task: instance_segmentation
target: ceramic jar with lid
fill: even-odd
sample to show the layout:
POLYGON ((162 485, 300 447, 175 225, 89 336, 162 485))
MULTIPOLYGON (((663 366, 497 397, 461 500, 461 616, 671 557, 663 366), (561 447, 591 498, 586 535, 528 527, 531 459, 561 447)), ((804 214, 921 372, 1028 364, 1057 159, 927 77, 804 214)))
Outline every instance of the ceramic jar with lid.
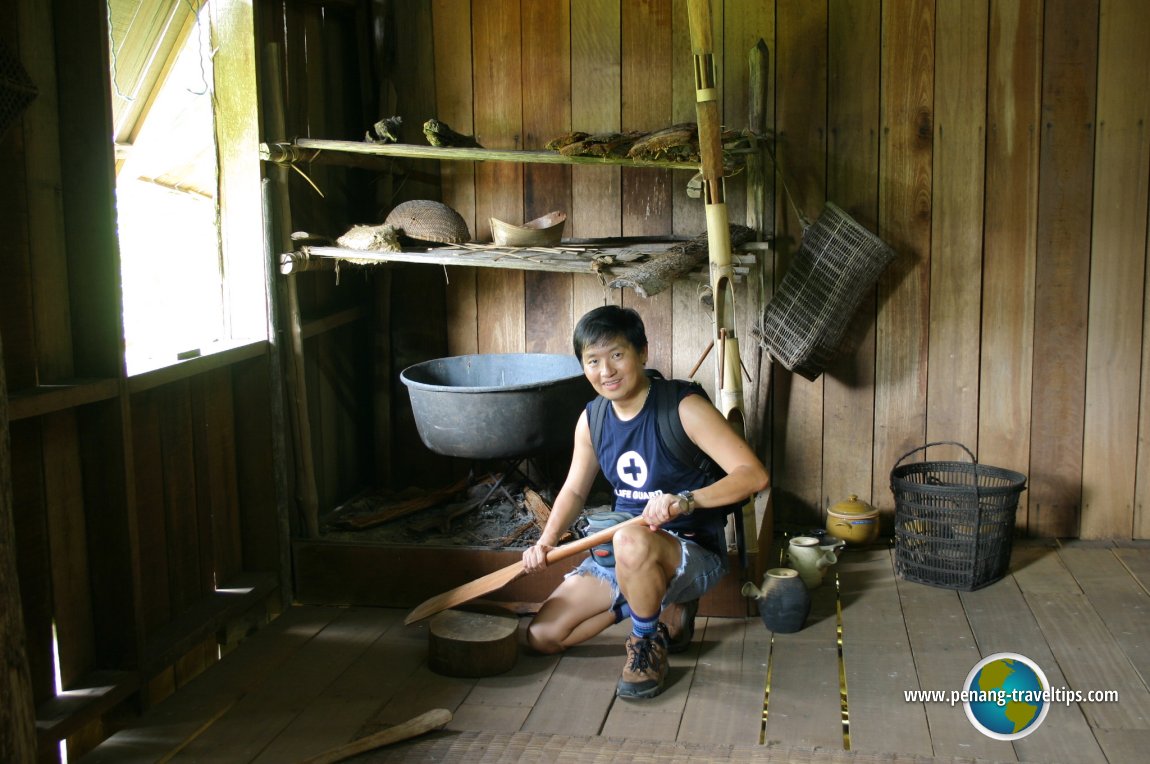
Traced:
POLYGON ((857 495, 851 494, 847 500, 839 502, 830 507, 827 512, 826 528, 830 534, 843 540, 852 545, 864 545, 872 543, 876 540, 879 529, 879 513, 877 509, 866 502, 860 500, 857 495))

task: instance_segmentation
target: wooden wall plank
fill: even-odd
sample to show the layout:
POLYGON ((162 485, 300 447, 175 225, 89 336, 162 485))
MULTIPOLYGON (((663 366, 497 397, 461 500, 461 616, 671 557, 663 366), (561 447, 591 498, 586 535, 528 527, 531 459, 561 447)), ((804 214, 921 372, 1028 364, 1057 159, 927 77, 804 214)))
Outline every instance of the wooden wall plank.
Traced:
MULTIPOLYGON (((831 3, 828 16, 828 101, 827 196, 869 230, 877 231, 881 46, 881 7, 866 0, 831 3)), ((875 300, 873 289, 859 306, 839 356, 824 374, 823 465, 822 506, 829 506, 854 494, 871 503, 874 438, 875 382, 875 300)))
POLYGON ((1148 185, 1150 181, 1150 68, 1136 54, 1146 46, 1142 32, 1150 26, 1150 6, 1135 0, 1104 0, 1100 12, 1096 142, 1090 276, 1082 478, 1083 482, 1081 538, 1129 538, 1133 530, 1135 474, 1139 441, 1139 419, 1131 415, 1140 402, 1141 367, 1137 360, 1144 345, 1143 331, 1146 266, 1148 185))
MULTIPOLYGON (((32 268, 31 279, 39 378, 42 383, 71 377, 73 372, 71 317, 69 308, 67 255, 61 194, 60 119, 57 89, 50 87, 40 87, 40 93, 29 105, 23 117, 28 182, 27 205, 29 231, 36 232, 29 240, 32 268)), ((22 63, 33 82, 47 84, 56 82, 56 50, 52 38, 52 5, 39 3, 23 3, 20 24, 22 63)))
POLYGON ((35 702, 27 652, 26 632, 18 572, 13 502, 13 486, 10 451, 8 400, 3 347, 0 342, 0 596, 7 605, 0 613, 0 689, 7 701, 0 713, 0 757, 16 761, 33 759, 36 753, 35 702))
MULTIPOLYGON (((472 79, 472 38, 470 5, 446 0, 434 0, 432 7, 435 59, 435 104, 437 117, 464 134, 474 134, 472 79)), ((447 315, 448 351, 451 356, 478 352, 478 326, 476 314, 475 270, 468 268, 451 268, 447 275, 447 315)), ((460 213, 467 222, 473 237, 478 234, 475 206, 475 164, 468 162, 445 162, 440 165, 441 200, 460 213)))
MULTIPOLYGON (((622 77, 621 0, 581 0, 571 8, 571 124, 573 129, 589 132, 619 131, 622 127, 622 108, 619 98, 603 97, 603 93, 619 93, 622 77)), ((572 197, 568 231, 571 237, 586 238, 620 236, 622 229, 621 167, 574 166, 572 170, 572 197)), ((621 289, 609 290, 593 276, 578 276, 573 279, 572 314, 574 323, 590 309, 607 303, 620 304, 622 299, 621 289)))
MULTIPOLYGON (((792 0, 780 0, 777 4, 776 73, 776 156, 784 188, 776 188, 776 278, 781 278, 797 254, 803 227, 787 199, 787 189, 800 212, 813 221, 822 210, 826 197, 827 108, 827 6, 792 0)), ((822 524, 822 480, 823 378, 811 381, 788 372, 780 365, 776 367, 773 385, 775 453, 772 471, 778 491, 775 497, 776 515, 784 525, 805 526, 822 524)))
POLYGON ((1098 37, 1098 0, 1083 2, 1048 0, 1044 5, 1042 80, 1042 133, 1040 142, 1032 379, 1042 382, 1034 385, 1030 413, 1031 448, 1030 461, 1029 529, 1041 536, 1076 536, 1079 525, 1086 365, 1086 327, 1089 286, 1090 235, 1098 37))
POLYGON ((192 605, 205 594, 202 567, 211 560, 210 551, 204 550, 197 507, 197 495, 199 488, 196 484, 192 435, 191 410, 187 382, 181 382, 160 389, 161 409, 159 418, 162 437, 160 459, 164 477, 164 504, 169 583, 173 608, 176 613, 192 605))
MULTIPOLYGON (((528 105, 523 114, 524 148, 543 149, 548 141, 571 130, 571 10, 569 0, 554 3, 527 3, 523 5, 523 57, 525 71, 531 73, 523 78, 523 102, 528 105)), ((529 352, 567 353, 570 347, 570 337, 576 317, 572 315, 573 276, 564 274, 528 272, 525 276, 525 349, 529 352)), ((571 166, 532 164, 524 167, 524 202, 523 221, 530 220, 554 210, 572 215, 571 166)), ((570 219, 564 229, 564 236, 570 239, 570 219)))
MULTIPOLYGON (((652 131, 671 125, 672 115, 672 82, 669 76, 651 77, 652 72, 672 73, 672 0, 648 0, 640 3, 623 3, 621 20, 621 114, 623 130, 652 131)), ((622 168, 622 235, 627 236, 666 235, 671 232, 672 220, 671 193, 671 170, 622 168)))
POLYGON ((933 111, 934 97, 934 2, 883 4, 882 35, 883 45, 880 163, 879 221, 877 233, 896 251, 896 257, 879 280, 876 349, 875 441, 872 497, 889 519, 894 504, 889 492, 889 473, 903 453, 923 443, 926 431, 926 380, 931 213, 933 111))
POLYGON ((132 397, 132 426, 131 431, 134 459, 133 487, 136 498, 141 576, 139 582, 142 619, 141 626, 145 634, 156 630, 170 619, 173 610, 168 584, 168 557, 163 470, 161 458, 162 448, 159 391, 154 389, 132 397))
POLYGON ((192 381, 191 397, 194 457, 196 469, 196 494, 201 537, 209 533, 208 548, 212 550, 211 564, 200 574, 207 577, 208 591, 215 581, 226 582, 243 570, 241 542, 242 542, 237 482, 235 466, 237 455, 231 369, 219 369, 192 381))
MULTIPOLYGON (((623 131, 652 131, 671 125, 673 115, 672 76, 651 77, 652 70, 673 74, 673 0, 651 0, 642 3, 624 3, 620 23, 622 47, 621 62, 621 114, 623 131)), ((673 208, 671 196, 672 170, 623 168, 621 175, 622 189, 622 234, 626 236, 669 235, 673 229, 673 208)), ((622 305, 637 309, 643 317, 649 344, 648 366, 662 370, 672 368, 674 347, 673 298, 669 290, 644 299, 631 290, 623 290, 622 305)))
POLYGON ((985 141, 988 2, 978 1, 937 5, 933 177, 946 180, 934 185, 929 282, 929 348, 945 348, 945 352, 931 352, 928 367, 927 441, 950 440, 976 444, 979 391, 979 332, 981 317, 982 212, 985 192, 985 141))
MULTIPOLYGON (((473 4, 473 43, 474 103, 476 136, 482 145, 493 148, 522 148, 522 73, 520 51, 522 43, 520 0, 481 0, 473 4)), ((524 278, 521 272, 487 269, 478 273, 476 278, 479 353, 523 352, 524 344, 524 278)), ((490 241, 490 216, 515 223, 523 215, 523 172, 521 166, 510 163, 483 163, 476 168, 476 239, 490 241)))
POLYGON ((85 518, 84 493, 75 412, 67 411, 44 418, 42 424, 45 489, 50 559, 52 571, 53 612, 57 635, 60 678, 64 687, 69 687, 84 674, 92 670, 95 653, 87 531, 85 518))
MULTIPOLYGON (((986 190, 983 279, 978 452, 981 462, 1028 474, 1031 443, 1029 421, 1032 391, 1034 294, 1041 94, 1042 3, 1037 0, 992 3, 989 22, 986 161, 986 190)), ((1019 529, 1027 529, 1030 492, 1022 493, 1016 517, 1019 529)))
POLYGON ((42 438, 39 421, 18 421, 9 423, 12 486, 12 516, 16 542, 15 546, 17 573, 23 610, 25 649, 31 678, 33 698, 38 705, 54 696, 54 660, 52 654, 52 627, 53 615, 52 574, 50 564, 50 542, 43 477, 42 438))
MULTIPOLYGON (((672 0, 672 36, 670 52, 671 102, 670 124, 697 123, 694 68, 687 0, 672 0)), ((675 172, 670 178, 672 217, 672 231, 676 236, 689 237, 700 235, 706 231, 705 206, 701 198, 687 197, 687 184, 691 176, 684 172, 675 172)), ((716 75, 720 90, 727 77, 723 55, 723 15, 716 6, 712 8, 712 39, 714 43, 716 75)))

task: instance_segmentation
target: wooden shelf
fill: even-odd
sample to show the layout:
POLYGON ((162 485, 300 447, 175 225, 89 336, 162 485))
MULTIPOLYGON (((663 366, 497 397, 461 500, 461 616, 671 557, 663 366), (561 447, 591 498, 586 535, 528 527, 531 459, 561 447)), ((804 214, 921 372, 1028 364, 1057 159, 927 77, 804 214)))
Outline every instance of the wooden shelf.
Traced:
MULTIPOLYGON (((660 160, 638 160, 621 157, 569 156, 551 150, 527 150, 437 147, 429 145, 407 144, 379 144, 356 141, 298 138, 292 142, 282 143, 260 144, 260 158, 265 161, 290 163, 311 161, 323 152, 374 156, 459 161, 484 161, 570 165, 597 165, 699 171, 700 165, 696 162, 660 160)), ((732 154, 743 153, 738 148, 732 154)))
MULTIPOLYGON (((608 282, 616 278, 625 278, 636 271, 639 265, 683 242, 666 240, 618 246, 565 243, 557 247, 541 248, 501 247, 493 245, 477 245, 412 249, 399 252, 357 250, 325 246, 306 246, 280 256, 280 271, 285 274, 307 270, 330 269, 337 262, 368 266, 390 263, 411 263, 450 266, 483 267, 581 274, 599 274, 608 282)), ((732 256, 736 279, 743 277, 757 261, 753 254, 737 253, 732 256)), ((707 280, 709 276, 706 260, 690 276, 707 280)))

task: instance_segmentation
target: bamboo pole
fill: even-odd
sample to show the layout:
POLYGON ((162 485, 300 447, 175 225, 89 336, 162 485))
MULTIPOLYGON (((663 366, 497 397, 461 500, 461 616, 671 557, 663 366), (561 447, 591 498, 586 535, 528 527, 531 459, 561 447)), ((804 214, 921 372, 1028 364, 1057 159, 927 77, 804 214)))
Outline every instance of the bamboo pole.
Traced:
POLYGON ((690 0, 688 7, 696 92, 696 109, 699 131, 699 145, 702 164, 702 195, 705 205, 711 283, 714 301, 713 318, 713 338, 721 360, 716 366, 716 386, 718 407, 740 434, 745 437, 741 364, 735 316, 734 281, 722 159, 721 126, 716 71, 713 53, 712 26, 709 0, 690 0))
MULTIPOLYGON (((295 274, 284 276, 282 288, 283 309, 287 314, 289 337, 289 372, 286 377, 286 385, 292 404, 292 418, 295 450, 297 498, 300 503, 307 537, 318 538, 318 501, 305 371, 300 310, 295 274)), ((264 51, 264 68, 268 101, 265 111, 268 133, 279 136, 285 132, 281 97, 283 78, 280 67, 279 46, 269 42, 264 51)), ((274 230, 276 238, 275 248, 279 248, 290 239, 291 220, 286 167, 277 164, 269 173, 274 188, 276 225, 274 230)))

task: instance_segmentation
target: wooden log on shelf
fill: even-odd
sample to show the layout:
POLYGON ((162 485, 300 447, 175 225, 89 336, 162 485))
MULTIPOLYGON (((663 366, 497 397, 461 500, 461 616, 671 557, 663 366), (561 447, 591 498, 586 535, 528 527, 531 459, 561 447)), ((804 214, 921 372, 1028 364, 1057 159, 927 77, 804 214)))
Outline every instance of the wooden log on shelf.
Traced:
MULTIPOLYGON (((614 278, 607 283, 608 288, 630 288, 645 299, 671 287, 674 282, 697 270, 700 266, 708 261, 708 236, 704 234, 683 244, 672 248, 663 254, 646 262, 635 266, 625 275, 614 278)), ((753 238, 755 232, 744 226, 732 224, 729 228, 729 238, 732 246, 736 246, 753 238)))

